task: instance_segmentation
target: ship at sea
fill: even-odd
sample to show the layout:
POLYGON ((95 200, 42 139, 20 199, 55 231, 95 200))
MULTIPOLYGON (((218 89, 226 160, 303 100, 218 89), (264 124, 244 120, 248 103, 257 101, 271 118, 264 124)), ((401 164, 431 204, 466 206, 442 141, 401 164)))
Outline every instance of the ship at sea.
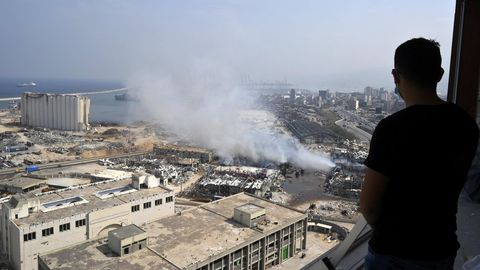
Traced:
POLYGON ((20 83, 15 86, 19 87, 35 87, 38 85, 34 82, 30 82, 28 83, 20 83))
POLYGON ((127 94, 129 93, 125 93, 123 94, 115 95, 115 100, 120 101, 138 101, 140 100, 136 97, 132 97, 134 96, 127 94))

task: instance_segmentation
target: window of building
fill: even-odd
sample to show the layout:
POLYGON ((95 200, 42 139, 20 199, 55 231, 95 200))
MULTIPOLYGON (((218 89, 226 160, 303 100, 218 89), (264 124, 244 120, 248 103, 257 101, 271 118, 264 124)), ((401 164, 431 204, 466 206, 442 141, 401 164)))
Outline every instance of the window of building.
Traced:
POLYGON ((239 250, 235 252, 234 255, 234 259, 238 259, 241 258, 242 254, 242 250, 239 250))
POLYGON ((258 250, 260 245, 258 241, 256 242, 254 242, 251 247, 252 252, 253 251, 258 250))
POLYGON ((270 234, 272 235, 268 236, 268 243, 272 242, 276 240, 276 238, 275 234, 270 234))
POLYGON ((170 197, 166 197, 166 203, 173 202, 173 196, 168 196, 170 197))
POLYGON ((145 202, 143 205, 143 207, 144 209, 151 208, 151 202, 145 202))
POLYGON ((54 234, 54 230, 53 227, 48 228, 44 229, 42 231, 42 236, 48 236, 54 234))
POLYGON ((237 259, 239 260, 235 260, 233 263, 233 268, 234 270, 241 269, 241 259, 237 259))
POLYGON ((285 260, 289 258, 289 246, 285 246, 284 248, 283 246, 282 253, 282 260, 285 260))
POLYGON ((30 233, 24 234, 24 241, 27 242, 25 241, 35 240, 36 238, 36 232, 32 232, 30 233))
POLYGON ((85 226, 86 224, 86 219, 83 219, 75 221, 75 226, 78 227, 85 226))
POLYGON ((213 269, 221 269, 222 267, 222 259, 218 259, 218 260, 214 262, 213 267, 213 269))
POLYGON ((161 205, 162 203, 162 199, 159 199, 155 200, 155 206, 161 205))
POLYGON ((131 212, 136 212, 140 210, 140 205, 133 205, 131 208, 131 212))
POLYGON ((61 232, 65 231, 70 230, 70 223, 67 223, 59 225, 59 231, 61 232))

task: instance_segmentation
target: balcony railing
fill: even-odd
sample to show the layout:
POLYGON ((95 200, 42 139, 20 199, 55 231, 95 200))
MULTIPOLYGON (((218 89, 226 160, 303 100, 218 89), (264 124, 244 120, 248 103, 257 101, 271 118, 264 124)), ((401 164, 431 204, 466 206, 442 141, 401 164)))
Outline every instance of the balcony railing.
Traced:
POLYGON ((361 217, 341 244, 321 256, 302 268, 302 270, 328 270, 337 268, 346 269, 358 269, 364 264, 364 260, 368 247, 368 241, 371 236, 372 230, 363 217, 361 217))

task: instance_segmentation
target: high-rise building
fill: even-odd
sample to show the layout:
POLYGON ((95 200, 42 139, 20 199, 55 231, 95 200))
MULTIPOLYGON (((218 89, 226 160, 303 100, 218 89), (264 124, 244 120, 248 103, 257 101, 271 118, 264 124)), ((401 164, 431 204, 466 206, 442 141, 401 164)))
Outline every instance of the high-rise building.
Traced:
POLYGON ((326 101, 328 97, 329 90, 320 90, 318 91, 320 98, 321 96, 322 100, 326 101))
POLYGON ((359 108, 359 102, 356 98, 352 96, 348 101, 348 110, 358 110, 359 108))
POLYGON ((295 89, 290 89, 290 94, 289 103, 291 104, 295 104, 295 100, 296 96, 295 89))
POLYGON ((365 86, 364 93, 366 96, 371 96, 373 91, 373 88, 369 86, 367 86, 366 88, 365 86))

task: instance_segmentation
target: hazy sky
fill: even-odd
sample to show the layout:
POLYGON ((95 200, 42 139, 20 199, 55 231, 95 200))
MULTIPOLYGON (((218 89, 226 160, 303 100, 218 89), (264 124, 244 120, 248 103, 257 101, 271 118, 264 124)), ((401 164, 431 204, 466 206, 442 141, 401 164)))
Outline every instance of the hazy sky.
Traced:
MULTIPOLYGON (((1 0, 0 8, 0 77, 85 78, 127 80, 133 75, 143 71, 182 69, 201 58, 233 71, 239 77, 249 76, 254 80, 281 80, 285 78, 299 87, 341 89, 362 89, 367 85, 392 88, 390 73, 393 63, 393 51, 400 43, 410 38, 421 36, 435 39, 441 43, 444 68, 448 71, 455 0, 390 1, 319 1, 240 0, 196 1, 124 1, 120 0, 102 1, 13 1, 1 0)), ((448 72, 439 86, 440 90, 445 90, 448 72)))

